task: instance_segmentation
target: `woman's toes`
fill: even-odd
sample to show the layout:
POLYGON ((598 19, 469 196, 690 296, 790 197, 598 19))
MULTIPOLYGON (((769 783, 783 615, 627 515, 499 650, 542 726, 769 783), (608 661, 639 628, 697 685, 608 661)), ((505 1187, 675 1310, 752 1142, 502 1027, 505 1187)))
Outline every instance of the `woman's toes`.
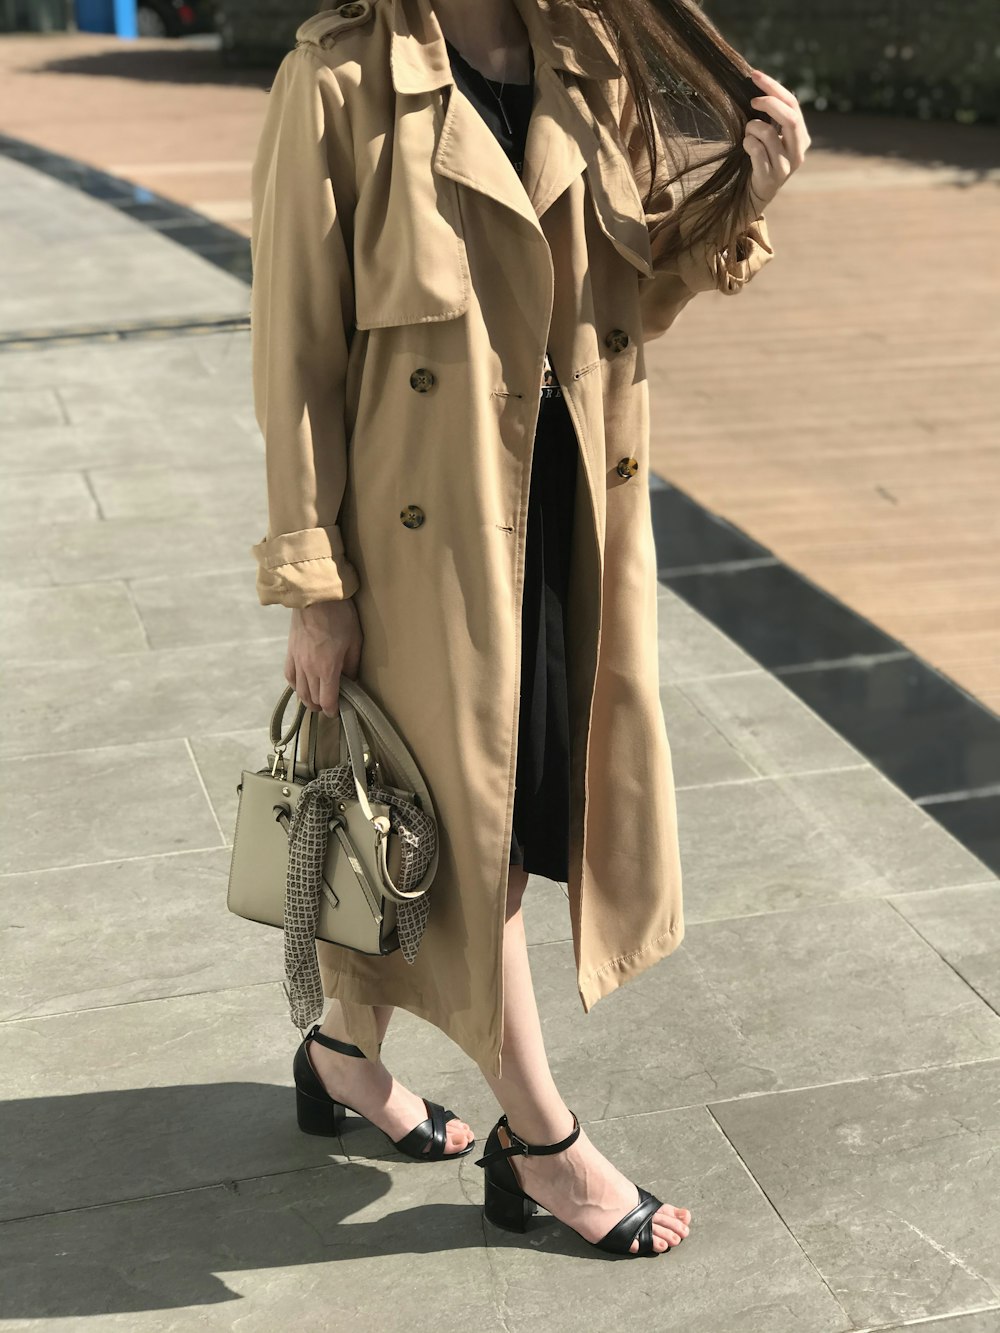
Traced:
POLYGON ((680 1243, 682 1236, 675 1226, 654 1217, 653 1224, 653 1230, 654 1238, 658 1237, 664 1241, 664 1243, 672 1246, 680 1243))
POLYGON ((687 1224, 676 1215, 676 1211, 665 1205, 654 1214, 653 1221, 654 1234, 663 1235, 671 1245, 679 1243, 689 1232, 687 1224))
MULTIPOLYGON (((458 1152, 465 1148, 474 1136, 470 1128, 463 1122, 452 1119, 446 1125, 446 1136, 445 1153, 451 1153, 458 1152)), ((423 1150, 424 1154, 430 1152, 432 1144, 428 1143, 423 1150)))
POLYGON ((474 1137, 470 1127, 465 1122, 453 1120, 447 1125, 448 1145, 449 1151, 460 1151, 469 1145, 474 1137))
MULTIPOLYGON (((661 1252, 667 1248, 667 1241, 659 1234, 654 1225, 653 1244, 654 1252, 661 1252)), ((633 1254, 638 1252, 638 1241, 636 1240, 630 1245, 630 1250, 633 1254)))

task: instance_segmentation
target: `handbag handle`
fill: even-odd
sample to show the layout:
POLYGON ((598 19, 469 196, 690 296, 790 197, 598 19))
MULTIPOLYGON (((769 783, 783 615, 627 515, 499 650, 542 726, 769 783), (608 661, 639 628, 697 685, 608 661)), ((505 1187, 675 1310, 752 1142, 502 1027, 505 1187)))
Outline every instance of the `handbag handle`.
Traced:
MULTIPOLYGON (((386 893, 399 903, 419 899, 427 890, 420 888, 407 892, 396 887, 389 871, 386 853, 391 824, 387 816, 374 814, 368 797, 366 763, 369 748, 365 742, 354 703, 347 695, 354 694, 368 716, 367 720, 387 747, 391 756, 398 758, 391 743, 393 733, 390 725, 373 703, 355 683, 342 677, 338 703, 342 740, 346 745, 359 803, 364 814, 375 830, 379 870, 386 893)), ((301 724, 306 712, 306 705, 300 700, 295 716, 287 732, 281 736, 281 726, 288 703, 294 693, 293 687, 286 686, 272 714, 270 725, 270 736, 276 757, 276 767, 289 742, 294 738, 293 775, 301 724)), ((316 750, 318 727, 309 725, 309 773, 316 775, 316 750)), ((420 783, 422 790, 414 793, 421 806, 432 811, 429 795, 420 783)), ((431 869, 436 867, 437 855, 436 848, 431 869)))
MULTIPOLYGON (((338 705, 359 802, 366 817, 373 822, 378 818, 373 814, 368 800, 366 762, 369 755, 353 705, 341 694, 338 705)), ((277 758, 283 759, 284 751, 294 738, 295 744, 292 768, 293 777, 301 726, 307 707, 300 699, 294 718, 287 732, 281 734, 282 721, 289 701, 294 693, 293 687, 287 685, 272 714, 270 724, 270 739, 277 758)), ((316 774, 316 762, 317 728, 311 726, 308 769, 312 776, 316 774)))
MULTIPOLYGON (((281 734, 282 721, 289 701, 294 693, 293 687, 287 686, 274 709, 270 718, 269 734, 274 754, 274 763, 271 770, 272 776, 276 776, 279 763, 287 774, 289 770, 284 753, 290 741, 294 741, 290 769, 294 779, 298 763, 298 751, 301 723, 306 711, 306 705, 300 701, 291 725, 285 735, 281 734)), ((314 728, 310 728, 308 766, 309 772, 314 775, 316 771, 316 737, 314 728)))

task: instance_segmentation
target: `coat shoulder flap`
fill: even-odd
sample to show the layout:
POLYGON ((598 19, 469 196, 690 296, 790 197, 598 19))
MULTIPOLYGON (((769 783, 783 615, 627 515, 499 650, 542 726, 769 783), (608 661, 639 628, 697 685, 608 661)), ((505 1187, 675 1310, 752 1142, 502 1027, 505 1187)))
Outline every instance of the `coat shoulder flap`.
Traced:
POLYGON ((312 45, 325 49, 329 48, 344 31, 361 26, 369 20, 376 5, 381 0, 346 0, 346 3, 323 10, 302 22, 294 33, 298 45, 312 45))

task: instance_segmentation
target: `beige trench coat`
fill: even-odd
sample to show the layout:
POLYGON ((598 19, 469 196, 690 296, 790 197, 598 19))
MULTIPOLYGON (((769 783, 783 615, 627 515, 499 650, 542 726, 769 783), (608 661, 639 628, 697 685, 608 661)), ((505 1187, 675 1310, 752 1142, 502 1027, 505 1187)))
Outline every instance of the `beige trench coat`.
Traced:
MULTIPOLYGON (((579 993, 584 1009, 677 948, 684 930, 671 760, 659 695, 656 567, 647 474, 649 401, 643 350, 700 290, 739 291, 772 254, 764 218, 750 216, 730 273, 712 245, 685 250, 680 261, 657 263, 657 241, 675 198, 663 187, 645 213, 636 183, 643 161, 621 71, 591 22, 568 0, 516 0, 533 44, 536 90, 521 179, 471 103, 454 87, 442 33, 430 0, 354 0, 305 21, 275 77, 253 167, 252 310, 253 395, 266 449, 269 531, 254 547, 259 601, 292 607, 352 596, 365 634, 358 681, 379 700, 411 747, 435 800, 442 838, 430 918, 415 964, 319 945, 325 992, 344 1001, 351 1037, 373 1058, 377 1049, 372 1004, 400 1005, 438 1026, 486 1071, 501 1074, 503 924, 514 789, 519 689, 520 613, 531 457, 545 347, 564 390, 580 450, 568 619, 573 789, 568 893, 579 993)), ((340 723, 314 712, 323 762, 337 762, 331 743, 340 723)))

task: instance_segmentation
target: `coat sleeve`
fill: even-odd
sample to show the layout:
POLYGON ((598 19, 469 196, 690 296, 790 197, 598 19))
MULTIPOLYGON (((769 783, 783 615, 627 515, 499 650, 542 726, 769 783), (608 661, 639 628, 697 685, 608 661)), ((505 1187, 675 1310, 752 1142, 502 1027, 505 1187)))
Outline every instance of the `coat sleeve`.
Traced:
POLYGON ((304 607, 317 601, 343 599, 356 593, 360 580, 344 549, 338 519, 347 479, 345 388, 348 351, 354 316, 354 285, 347 238, 351 231, 354 179, 343 98, 333 72, 307 48, 299 46, 288 52, 275 75, 253 164, 251 190, 252 208, 251 359, 254 408, 265 446, 268 522, 267 534, 250 549, 257 562, 257 592, 260 603, 304 607))
MULTIPOLYGON (((670 256, 666 254, 667 244, 674 239, 677 225, 673 216, 684 182, 664 183, 672 160, 658 135, 658 171, 663 172, 664 182, 655 181, 646 212, 652 258, 653 276, 639 278, 644 342, 660 336, 667 330, 690 300, 699 292, 714 290, 727 295, 737 294, 773 256, 766 220, 761 212, 748 219, 738 238, 734 265, 727 270, 728 249, 721 249, 709 239, 692 246, 679 245, 670 256)), ((645 198, 650 183, 649 164, 632 93, 624 79, 619 82, 619 126, 641 197, 645 198)), ((692 227, 689 219, 683 228, 686 233, 692 227)))

